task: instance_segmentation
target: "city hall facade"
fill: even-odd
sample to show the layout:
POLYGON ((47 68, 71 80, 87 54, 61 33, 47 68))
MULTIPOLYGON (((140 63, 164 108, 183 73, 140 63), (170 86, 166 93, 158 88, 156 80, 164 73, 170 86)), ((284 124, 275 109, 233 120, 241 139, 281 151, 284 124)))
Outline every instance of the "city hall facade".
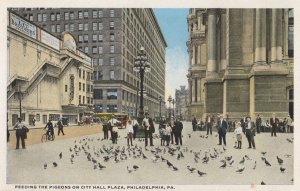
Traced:
POLYGON ((33 118, 36 120, 35 125, 40 126, 46 124, 49 119, 56 121, 62 117, 67 117, 70 123, 76 123, 91 112, 93 101, 93 70, 92 59, 86 54, 78 49, 75 40, 71 34, 67 33, 63 33, 61 39, 56 37, 24 18, 13 12, 7 11, 7 67, 7 109, 8 127, 12 127, 20 116, 26 124, 32 125, 33 118))
POLYGON ((189 69, 188 73, 189 93, 189 99, 188 110, 190 119, 194 116, 199 119, 203 119, 209 114, 216 116, 222 114, 231 119, 239 119, 246 115, 255 118, 258 113, 264 120, 270 117, 274 113, 281 119, 290 115, 293 119, 293 92, 294 88, 293 81, 294 68, 293 49, 293 32, 294 26, 293 19, 293 9, 193 9, 190 10, 187 20, 188 24, 189 36, 187 43, 189 58, 189 69))

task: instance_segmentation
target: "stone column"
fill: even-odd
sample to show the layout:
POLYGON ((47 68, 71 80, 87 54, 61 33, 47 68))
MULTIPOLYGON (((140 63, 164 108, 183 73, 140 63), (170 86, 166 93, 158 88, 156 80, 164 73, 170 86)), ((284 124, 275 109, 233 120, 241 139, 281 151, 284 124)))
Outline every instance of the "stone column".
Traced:
POLYGON ((227 66, 226 53, 226 9, 220 9, 221 19, 221 56, 220 54, 221 62, 221 67, 220 65, 221 70, 225 70, 227 66))
POLYGON ((284 15, 284 22, 283 31, 283 35, 282 40, 283 38, 283 44, 282 42, 284 52, 283 54, 286 59, 288 56, 288 9, 284 9, 283 13, 284 15))
POLYGON ((276 62, 277 58, 277 9, 272 9, 271 26, 271 63, 272 63, 276 62))
POLYGON ((197 87, 198 85, 197 90, 197 102, 201 102, 201 92, 202 94, 201 87, 201 79, 197 79, 197 87))
POLYGON ((195 46, 196 45, 192 45, 192 65, 195 65, 196 61, 196 57, 195 54, 196 56, 195 46))
POLYGON ((216 35, 216 21, 217 23, 216 9, 209 9, 208 12, 208 52, 207 75, 208 78, 215 78, 217 75, 217 60, 216 44, 217 46, 216 40, 217 36, 216 35))
POLYGON ((282 30, 283 32, 282 25, 282 9, 277 9, 277 41, 276 39, 277 45, 277 50, 276 48, 277 56, 277 60, 278 62, 282 62, 282 53, 283 55, 282 48, 283 45, 282 40, 282 30))
POLYGON ((255 39, 255 63, 260 64, 266 63, 266 9, 256 9, 256 18, 255 23, 256 21, 255 39))
POLYGON ((272 14, 271 33, 271 63, 278 63, 282 62, 282 9, 272 9, 272 14))
POLYGON ((192 103, 196 102, 195 101, 195 82, 194 78, 192 78, 191 85, 192 92, 191 90, 192 95, 191 97, 192 99, 192 103))
POLYGON ((199 64, 200 66, 201 62, 201 45, 199 44, 196 46, 198 47, 197 50, 197 64, 199 64))

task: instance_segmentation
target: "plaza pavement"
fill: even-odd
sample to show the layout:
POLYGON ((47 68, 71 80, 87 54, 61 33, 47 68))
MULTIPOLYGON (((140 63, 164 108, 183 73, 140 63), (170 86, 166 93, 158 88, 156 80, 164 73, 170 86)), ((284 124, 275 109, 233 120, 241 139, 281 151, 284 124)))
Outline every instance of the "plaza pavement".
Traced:
MULTIPOLYGON (((216 132, 206 138, 206 132, 202 131, 192 132, 191 122, 184 122, 183 137, 183 147, 170 146, 175 150, 171 151, 166 147, 160 146, 160 139, 154 138, 154 147, 148 147, 145 151, 144 142, 140 139, 136 139, 134 142, 135 147, 127 148, 126 132, 125 128, 119 131, 120 137, 117 144, 113 144, 108 140, 102 140, 103 136, 102 132, 93 134, 67 138, 62 140, 58 139, 52 142, 43 143, 28 145, 26 149, 8 149, 7 154, 7 183, 10 184, 151 184, 200 185, 251 185, 255 184, 260 185, 262 181, 268 185, 292 185, 294 162, 293 143, 288 142, 287 139, 293 140, 293 134, 282 134, 278 133, 278 137, 271 137, 270 133, 263 133, 255 135, 256 149, 248 149, 248 144, 245 136, 243 136, 243 144, 241 150, 233 148, 236 139, 234 133, 227 133, 227 145, 224 152, 223 146, 217 145, 218 139, 216 132), (216 159, 210 158, 207 164, 202 163, 202 159, 205 155, 205 150, 209 154, 214 155, 216 149, 218 154, 216 159), (227 164, 226 168, 220 168, 222 159, 231 156, 234 162, 231 166, 227 164), (280 170, 280 166, 277 161, 276 156, 284 160, 282 166, 287 169, 283 174, 280 170), (98 163, 106 167, 101 170, 88 159, 88 155, 98 163), (166 161, 162 161, 162 156, 179 169, 177 171, 167 165, 166 161), (270 162, 271 166, 267 166, 261 158, 263 156, 260 152, 266 152, 265 158, 270 162), (243 165, 239 163, 245 155, 249 156, 250 160, 246 159, 243 165), (198 176, 197 169, 208 174, 202 176, 198 176), (237 168, 245 167, 245 170, 241 173, 236 172, 237 168), (200 153, 198 162, 195 161, 195 153, 200 153), (187 168, 188 165, 196 171, 190 172, 187 168), (136 164, 139 168, 135 171, 132 166, 136 164), (77 154, 73 151, 76 144, 77 146, 77 154), (184 157, 177 158, 181 151, 184 157), (105 156, 109 157, 107 162, 103 161, 105 156), (53 162, 57 162, 57 167, 53 167, 53 162), (144 159, 140 151, 148 158, 144 159), (59 153, 62 153, 62 159, 59 159, 59 153), (75 155, 71 164, 71 155, 75 155), (121 155, 124 145, 124 156, 121 155), (46 162, 47 168, 43 169, 46 162), (117 162, 114 160, 117 155, 117 162), (170 153, 175 154, 172 157, 170 153), (255 162, 256 160, 256 166, 254 170, 255 162), (155 157, 155 152, 158 157, 155 157)), ((69 129, 65 128, 68 136, 70 134, 69 129)), ((155 135, 158 131, 156 125, 155 135)))

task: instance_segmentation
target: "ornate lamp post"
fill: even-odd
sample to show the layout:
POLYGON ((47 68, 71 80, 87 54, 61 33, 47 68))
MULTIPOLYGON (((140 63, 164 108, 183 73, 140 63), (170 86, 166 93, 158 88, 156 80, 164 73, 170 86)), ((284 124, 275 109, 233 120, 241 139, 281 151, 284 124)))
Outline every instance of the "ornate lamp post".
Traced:
POLYGON ((22 116, 22 97, 21 86, 18 87, 19 99, 19 119, 20 117, 23 121, 22 116))
POLYGON ((140 76, 140 103, 138 120, 141 125, 141 123, 144 117, 144 113, 143 96, 143 88, 144 76, 145 72, 150 72, 151 70, 150 65, 148 61, 148 59, 145 52, 144 47, 142 47, 141 46, 140 51, 135 59, 134 64, 133 70, 137 72, 139 72, 140 76))
POLYGON ((161 120, 161 110, 162 98, 163 97, 159 96, 159 120, 161 120))
POLYGON ((172 99, 171 95, 170 95, 167 101, 169 102, 169 119, 171 119, 171 105, 172 99))
POLYGON ((175 117, 174 107, 175 101, 174 97, 172 100, 173 108, 173 117, 175 117))

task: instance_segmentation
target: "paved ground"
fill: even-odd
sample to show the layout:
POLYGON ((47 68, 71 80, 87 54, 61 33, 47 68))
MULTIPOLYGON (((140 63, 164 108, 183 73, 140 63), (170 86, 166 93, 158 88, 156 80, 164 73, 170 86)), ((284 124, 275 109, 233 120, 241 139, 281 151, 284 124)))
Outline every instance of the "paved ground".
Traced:
MULTIPOLYGON (((134 147, 127 148, 126 135, 126 130, 120 130, 120 137, 117 144, 113 144, 108 140, 102 140, 103 133, 70 138, 41 144, 34 144, 29 146, 24 150, 8 150, 7 165, 7 183, 50 184, 62 184, 66 183, 73 184, 172 184, 181 185, 185 184, 194 185, 220 185, 224 184, 231 185, 240 185, 261 184, 262 181, 268 184, 292 185, 293 173, 293 143, 288 142, 287 139, 293 139, 293 134, 278 134, 278 137, 271 137, 269 133, 259 134, 255 136, 257 149, 247 149, 247 144, 246 137, 243 137, 243 148, 239 150, 233 148, 235 140, 234 133, 227 133, 227 139, 228 143, 225 152, 222 146, 217 145, 218 141, 216 132, 206 138, 205 132, 192 132, 191 123, 184 122, 183 139, 184 145, 179 148, 173 145, 169 148, 175 149, 172 151, 167 147, 160 146, 160 139, 154 139, 154 147, 148 147, 145 150, 144 143, 141 139, 134 141, 134 147), (222 164, 221 160, 231 156, 234 163, 230 166, 227 161, 227 168, 219 168, 222 164), (209 155, 217 155, 216 159, 210 158, 207 164, 202 163, 202 159, 205 155, 205 151, 209 155), (280 167, 275 156, 279 156, 283 161, 282 167, 287 168, 283 174, 280 170, 280 167), (263 151, 266 152, 265 157, 272 166, 266 166, 265 162, 261 159, 263 151), (177 171, 167 165, 167 161, 162 161, 163 157, 179 169, 177 171), (251 160, 245 159, 244 164, 238 164, 246 154, 251 160), (202 176, 198 176, 197 169, 208 174, 202 176), (237 169, 245 167, 245 170, 241 173, 236 172, 237 169), (187 168, 188 165, 196 171, 190 172, 187 168), (100 170, 98 163, 107 167, 100 170), (199 153, 199 159, 195 160, 195 153, 199 153), (132 166, 136 164, 139 168, 135 171, 132 166), (181 151, 184 157, 177 158, 181 151), (57 167, 53 167, 53 162, 57 162, 57 167), (104 156, 109 158, 107 162, 104 161, 104 156), (59 153, 62 153, 62 159, 59 159, 59 153), (71 155, 74 155, 73 160, 73 164, 71 161, 71 155), (48 165, 44 170, 44 163, 48 165), (96 165, 91 161, 95 159, 96 165), (147 159, 142 158, 144 154, 147 159), (255 162, 256 160, 256 166, 254 170, 255 162), (174 153, 173 157, 170 153, 174 153)), ((65 132, 69 134, 69 130, 65 132)))

